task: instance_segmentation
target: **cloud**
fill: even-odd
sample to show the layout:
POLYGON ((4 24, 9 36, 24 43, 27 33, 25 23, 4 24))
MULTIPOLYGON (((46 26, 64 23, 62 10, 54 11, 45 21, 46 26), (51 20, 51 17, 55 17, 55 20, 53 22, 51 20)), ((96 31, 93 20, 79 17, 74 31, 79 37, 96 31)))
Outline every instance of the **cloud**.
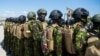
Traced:
POLYGON ((23 11, 23 14, 27 14, 27 11, 23 11))
POLYGON ((27 11, 23 11, 22 14, 23 15, 25 15, 26 16, 28 12, 27 11))
POLYGON ((17 16, 15 12, 13 11, 7 10, 3 12, 2 12, 1 16, 4 17, 16 17, 17 16))
POLYGON ((28 11, 26 11, 18 12, 9 10, 5 10, 5 11, 0 12, 0 20, 1 18, 12 17, 20 17, 18 16, 23 15, 27 16, 28 11))

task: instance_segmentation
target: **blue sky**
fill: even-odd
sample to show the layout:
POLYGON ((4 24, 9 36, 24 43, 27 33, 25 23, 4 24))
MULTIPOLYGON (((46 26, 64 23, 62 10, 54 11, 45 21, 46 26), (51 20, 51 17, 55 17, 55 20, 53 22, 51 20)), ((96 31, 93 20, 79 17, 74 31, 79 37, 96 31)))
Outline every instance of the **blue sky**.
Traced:
POLYGON ((0 17, 10 17, 11 16, 16 17, 20 15, 28 15, 26 14, 30 11, 38 12, 36 11, 40 8, 45 8, 48 12, 47 19, 49 14, 52 10, 57 9, 62 11, 62 13, 66 13, 66 8, 68 7, 74 10, 77 8, 79 8, 79 7, 87 9, 90 13, 90 16, 93 16, 95 14, 100 13, 100 0, 0 0, 0 17))

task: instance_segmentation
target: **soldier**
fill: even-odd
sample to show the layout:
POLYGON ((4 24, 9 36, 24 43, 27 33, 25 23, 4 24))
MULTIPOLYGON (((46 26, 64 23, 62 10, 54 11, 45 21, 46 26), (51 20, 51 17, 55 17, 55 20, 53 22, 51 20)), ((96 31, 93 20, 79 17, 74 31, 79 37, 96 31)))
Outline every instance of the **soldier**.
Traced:
POLYGON ((15 47, 17 46, 15 46, 17 38, 16 40, 16 30, 17 26, 16 25, 18 21, 17 22, 17 18, 13 18, 12 24, 13 24, 10 31, 11 33, 11 45, 12 43, 11 48, 11 55, 15 56, 13 55, 15 55, 15 47))
POLYGON ((95 14, 97 15, 94 15, 92 19, 93 25, 94 26, 93 29, 94 33, 100 38, 100 24, 99 26, 100 22, 100 14, 95 14))
POLYGON ((63 54, 64 52, 63 56, 66 56, 64 55, 69 56, 74 56, 76 54, 75 51, 75 50, 73 42, 73 36, 74 30, 73 32, 74 28, 73 26, 74 22, 74 18, 72 17, 73 11, 72 9, 68 8, 67 9, 67 14, 66 27, 64 28, 64 32, 63 45, 64 46, 63 49, 63 54))
POLYGON ((30 12, 27 14, 28 20, 25 24, 24 26, 24 30, 25 44, 25 56, 39 56, 43 55, 41 49, 41 40, 42 32, 43 30, 42 25, 40 21, 36 20, 36 14, 34 12, 30 12))
POLYGON ((75 22, 73 26, 74 28, 73 38, 74 36, 73 41, 73 43, 75 47, 76 55, 78 56, 82 56, 84 54, 86 45, 87 35, 87 27, 86 29, 87 25, 87 18, 89 14, 89 13, 86 9, 82 8, 77 8, 73 13, 73 15, 72 15, 75 20, 75 22))
POLYGON ((88 44, 88 46, 85 53, 85 56, 100 56, 100 24, 99 26, 100 22, 100 14, 95 14, 97 15, 94 15, 92 19, 93 25, 93 27, 90 33, 89 32, 89 37, 87 42, 88 44))
POLYGON ((14 55, 15 51, 14 48, 16 48, 12 46, 16 44, 13 43, 16 43, 12 40, 15 39, 13 34, 14 34, 15 31, 14 30, 14 29, 17 30, 14 28, 13 28, 16 24, 15 25, 15 21, 13 17, 9 17, 9 19, 8 17, 5 23, 5 27, 4 27, 6 32, 5 33, 4 43, 4 47, 7 52, 7 54, 8 54, 14 55), (14 52, 13 53, 13 51, 14 51, 14 52))
POLYGON ((9 24, 7 23, 11 23, 10 22, 9 18, 6 18, 4 28, 4 49, 8 52, 7 48, 8 49, 9 49, 8 47, 8 43, 9 39, 8 41, 9 36, 8 38, 9 34, 9 24))
POLYGON ((45 18, 47 14, 47 11, 44 9, 42 8, 37 11, 38 17, 37 19, 42 22, 43 29, 45 30, 47 26, 47 22, 46 22, 45 18))
POLYGON ((46 55, 48 51, 47 50, 46 38, 45 34, 46 35, 47 22, 46 22, 45 18, 47 14, 47 11, 45 9, 41 8, 37 11, 38 18, 36 18, 40 21, 41 21, 43 29, 43 33, 41 41, 41 52, 43 52, 43 55, 46 55))
MULTIPOLYGON (((32 33, 30 29, 29 30, 29 26, 31 22, 36 20, 36 14, 34 12, 30 11, 27 15, 28 21, 24 23, 23 27, 24 27, 23 31, 24 39, 24 44, 25 48, 24 46, 25 50, 24 48, 25 52, 24 50, 24 56, 34 56, 34 52, 33 48, 34 50, 33 43, 34 41, 33 40, 32 33)), ((33 27, 32 27, 30 28, 35 28, 33 27)))
POLYGON ((10 17, 6 19, 4 29, 4 48, 7 52, 7 54, 11 54, 11 39, 12 37, 11 28, 13 25, 13 21, 12 23, 13 18, 11 17, 10 17))
POLYGON ((63 15, 61 11, 57 10, 53 10, 50 14, 49 16, 50 20, 48 24, 49 24, 49 25, 47 29, 47 44, 49 52, 49 54, 47 55, 52 56, 62 56, 62 34, 63 26, 65 23, 65 22, 62 18, 63 15))
POLYGON ((13 43, 15 47, 14 48, 15 51, 14 56, 24 56, 24 42, 23 29, 23 25, 26 21, 26 17, 24 15, 20 15, 16 20, 18 22, 14 25, 17 25, 14 27, 17 27, 13 30, 15 30, 15 37, 14 35, 15 42, 13 43))

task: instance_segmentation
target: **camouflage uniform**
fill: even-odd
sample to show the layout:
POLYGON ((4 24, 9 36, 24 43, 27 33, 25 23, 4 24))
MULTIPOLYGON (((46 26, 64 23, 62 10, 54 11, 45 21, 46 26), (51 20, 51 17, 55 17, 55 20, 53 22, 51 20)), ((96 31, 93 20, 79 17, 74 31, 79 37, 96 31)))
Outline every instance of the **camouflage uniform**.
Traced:
POLYGON ((89 34, 89 37, 87 42, 88 44, 88 46, 85 53, 85 56, 100 56, 100 24, 99 26, 100 22, 100 14, 95 14, 97 15, 94 15, 92 19, 93 25, 93 27, 89 34))
POLYGON ((42 8, 37 11, 38 16, 37 20, 38 20, 42 23, 43 29, 44 31, 46 29, 48 24, 47 23, 45 19, 46 15, 47 15, 47 11, 44 9, 42 8))
POLYGON ((36 17, 35 13, 31 11, 31 13, 30 11, 27 15, 28 21, 24 23, 23 27, 24 27, 23 31, 24 39, 24 56, 34 56, 33 47, 34 49, 33 44, 34 44, 33 39, 32 33, 30 29, 29 28, 30 22, 35 21, 36 17))
POLYGON ((5 35, 6 33, 4 40, 4 46, 5 50, 9 53, 6 54, 11 54, 13 56, 23 56, 24 52, 23 54, 23 50, 24 44, 23 46, 23 41, 22 28, 23 28, 22 25, 25 21, 26 19, 26 17, 22 15, 18 18, 12 18, 12 17, 9 19, 8 20, 5 24, 5 35))
POLYGON ((23 24, 25 23, 26 19, 27 18, 23 15, 22 15, 17 18, 16 19, 17 23, 15 24, 14 35, 14 40, 13 38, 14 42, 13 44, 15 45, 13 45, 14 49, 14 56, 24 56, 24 42, 23 29, 23 24), (18 21, 17 22, 17 20, 18 20, 18 21))
POLYGON ((41 45, 40 47, 41 43, 41 39, 42 29, 43 31, 42 25, 40 21, 36 20, 36 14, 33 12, 29 12, 27 16, 28 17, 28 21, 25 23, 24 28, 24 35, 25 39, 24 43, 25 47, 25 52, 24 56, 41 56, 40 51, 40 49, 41 45))
POLYGON ((51 18, 50 22, 49 20, 49 25, 47 29, 47 43, 49 51, 49 54, 47 55, 52 56, 62 56, 62 37, 63 33, 62 32, 64 23, 65 23, 63 19, 61 18, 62 16, 62 12, 58 10, 53 10, 50 15, 49 18, 51 18))
POLYGON ((7 52, 7 54, 10 54, 11 50, 11 37, 12 39, 11 27, 13 26, 13 22, 12 21, 11 22, 12 18, 7 18, 5 22, 4 31, 4 48, 7 52))
POLYGON ((23 28, 24 41, 24 56, 32 56, 33 55, 32 51, 33 53, 32 49, 33 51, 33 39, 31 35, 31 33, 28 27, 29 22, 25 22, 24 26, 23 24, 24 30, 23 28))
POLYGON ((15 47, 16 39, 16 29, 17 27, 15 22, 12 27, 12 31, 11 29, 12 35, 12 36, 11 40, 12 38, 11 42, 12 46, 11 47, 11 54, 15 56, 15 49, 16 45, 15 47))
POLYGON ((48 24, 47 23, 45 19, 46 15, 47 15, 47 11, 45 9, 41 8, 37 11, 38 18, 37 19, 42 23, 43 31, 41 42, 40 46, 41 44, 40 49, 41 55, 45 56, 46 54, 47 56, 48 49, 47 51, 47 46, 46 35, 45 37, 46 33, 46 29, 48 24))
POLYGON ((73 15, 72 15, 75 20, 75 22, 73 26, 74 28, 73 38, 74 36, 73 41, 73 43, 75 48, 76 54, 78 56, 83 56, 83 55, 85 51, 86 46, 87 34, 87 27, 86 29, 87 25, 88 20, 87 22, 87 17, 89 14, 89 13, 86 9, 82 8, 77 8, 73 13, 73 15))
POLYGON ((7 50, 7 40, 8 36, 7 38, 8 34, 7 28, 8 30, 7 26, 8 27, 7 23, 9 22, 5 21, 4 30, 4 48, 7 52, 6 48, 7 50))

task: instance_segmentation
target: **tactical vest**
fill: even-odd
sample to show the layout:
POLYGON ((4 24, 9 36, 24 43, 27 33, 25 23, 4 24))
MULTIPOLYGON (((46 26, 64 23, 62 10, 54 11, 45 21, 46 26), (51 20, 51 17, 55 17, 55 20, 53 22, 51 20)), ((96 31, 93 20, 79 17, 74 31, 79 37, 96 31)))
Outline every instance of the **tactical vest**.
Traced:
POLYGON ((35 41, 38 37, 37 38, 34 36, 37 36, 41 34, 43 30, 43 29, 42 25, 40 21, 36 20, 37 21, 31 21, 29 25, 28 26, 29 30, 33 33, 32 34, 35 41))
POLYGON ((68 27, 66 30, 66 28, 62 31, 64 31, 64 39, 65 47, 66 51, 70 54, 75 54, 75 50, 73 42, 74 37, 73 39, 74 36, 73 33, 74 33, 73 28, 68 29, 68 27))
POLYGON ((15 56, 23 56, 24 54, 24 50, 23 52, 24 48, 24 42, 23 29, 23 24, 16 24, 16 31, 15 29, 16 33, 14 39, 15 37, 15 44, 14 42, 15 48, 14 47, 15 50, 15 56))
POLYGON ((92 37, 91 39, 91 36, 88 40, 88 46, 85 53, 85 56, 100 56, 100 40, 96 37, 92 37))
POLYGON ((47 29, 47 25, 48 26, 47 22, 42 22, 42 24, 43 30, 47 29))
POLYGON ((10 35, 12 35, 11 40, 11 45, 12 43, 11 47, 11 51, 12 55, 15 55, 15 51, 16 43, 16 30, 17 28, 16 23, 13 23, 13 25, 11 29, 12 34, 10 35))
POLYGON ((54 50, 53 46, 54 47, 53 34, 52 36, 53 32, 53 28, 52 27, 48 27, 47 32, 47 43, 49 51, 53 51, 54 50))
POLYGON ((29 25, 31 21, 26 21, 28 22, 25 22, 23 26, 23 30, 24 42, 24 56, 32 56, 33 55, 32 51, 33 53, 32 49, 33 51, 33 42, 32 33, 29 29, 28 25, 29 25))
POLYGON ((28 24, 28 27, 32 34, 33 46, 33 52, 34 56, 39 56, 43 55, 42 52, 41 45, 42 33, 43 29, 42 24, 40 21, 36 20, 32 21, 28 24))
POLYGON ((74 42, 73 40, 75 48, 75 49, 78 55, 81 55, 79 56, 83 55, 83 49, 85 49, 84 44, 86 44, 87 35, 87 31, 81 23, 82 22, 78 22, 73 26, 75 26, 74 29, 74 42))
POLYGON ((11 39, 10 34, 10 30, 11 22, 5 22, 4 31, 4 48, 8 53, 10 49, 10 37, 11 39))
POLYGON ((41 22, 42 24, 43 29, 41 41, 41 45, 42 51, 44 55, 47 55, 48 53, 47 40, 47 36, 46 38, 47 32, 47 22, 41 22))
POLYGON ((53 55, 57 56, 61 56, 62 54, 62 28, 57 25, 58 24, 52 24, 52 26, 49 26, 48 29, 47 34, 47 38, 48 42, 47 43, 49 51, 55 53, 53 55))
POLYGON ((16 37, 19 39, 23 38, 23 31, 22 33, 23 29, 23 25, 21 24, 19 25, 15 25, 17 26, 16 31, 16 37))
POLYGON ((32 37, 32 33, 31 32, 29 29, 28 24, 29 26, 30 21, 26 22, 25 22, 23 26, 24 30, 23 28, 23 34, 25 38, 27 38, 32 37))

